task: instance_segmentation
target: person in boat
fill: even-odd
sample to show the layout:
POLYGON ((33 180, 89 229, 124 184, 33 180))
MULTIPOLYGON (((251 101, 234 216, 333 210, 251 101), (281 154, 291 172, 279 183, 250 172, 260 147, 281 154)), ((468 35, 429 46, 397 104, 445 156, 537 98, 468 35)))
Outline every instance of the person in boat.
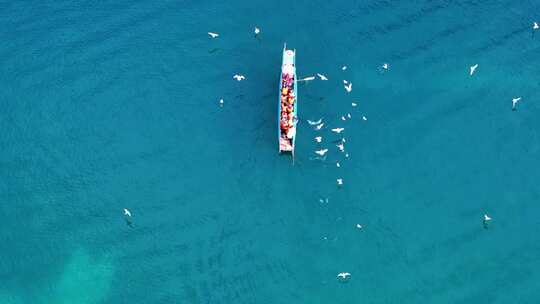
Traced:
POLYGON ((292 105, 290 104, 289 104, 286 109, 289 114, 293 113, 294 109, 292 105))
POLYGON ((282 131, 287 132, 285 131, 289 128, 288 119, 289 121, 288 116, 286 112, 282 112, 281 115, 281 120, 280 127, 282 131))
POLYGON ((287 122, 288 126, 290 127, 294 126, 294 116, 292 112, 288 114, 287 117, 288 121, 287 122))
POLYGON ((294 98, 295 100, 294 95, 291 96, 289 96, 288 99, 288 103, 292 105, 293 103, 294 105, 294 98))

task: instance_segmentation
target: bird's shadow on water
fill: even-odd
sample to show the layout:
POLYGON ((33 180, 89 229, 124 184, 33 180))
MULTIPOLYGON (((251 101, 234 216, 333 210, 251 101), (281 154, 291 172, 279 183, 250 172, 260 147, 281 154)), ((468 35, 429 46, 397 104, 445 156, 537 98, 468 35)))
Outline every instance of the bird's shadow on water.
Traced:
POLYGON ((131 228, 134 228, 132 221, 126 218, 125 221, 127 226, 131 228))

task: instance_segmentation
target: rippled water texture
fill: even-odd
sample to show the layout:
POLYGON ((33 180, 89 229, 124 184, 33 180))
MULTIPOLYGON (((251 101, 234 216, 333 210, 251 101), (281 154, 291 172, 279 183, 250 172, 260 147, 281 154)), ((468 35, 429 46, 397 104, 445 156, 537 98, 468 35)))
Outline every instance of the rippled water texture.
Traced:
POLYGON ((540 31, 533 35, 532 21, 540 21, 538 1, 214 1, 119 1, 0 1, 0 303, 89 303, 538 303, 540 296, 540 192, 539 75, 540 31), (277 87, 283 42, 297 50, 298 76, 327 75, 328 81, 315 80, 299 86, 299 123, 295 166, 287 155, 277 155, 277 87), (318 133, 306 121, 323 117, 326 126, 318 133), (318 148, 329 148, 326 160, 314 160, 318 148), (344 135, 347 158, 334 145, 344 135), (132 228, 123 219, 123 207, 132 212, 132 228), (338 272, 351 272, 348 282, 337 281, 338 272), (516 111, 510 111, 513 97, 523 97, 516 111), (493 219, 485 230, 481 221, 487 212, 493 219), (350 94, 343 87, 343 79, 354 83, 350 94), (337 126, 346 128, 340 136, 329 130, 337 126), (469 66, 480 64, 474 75, 469 76, 469 66), (246 75, 243 82, 232 80, 234 74, 246 75), (262 29, 258 38, 252 36, 255 25, 262 29), (344 187, 337 188, 336 178, 344 178, 344 187), (391 67, 386 71, 379 67, 386 61, 391 67), (313 138, 320 135, 324 141, 318 145, 313 138), (210 40, 208 31, 221 34, 210 40), (351 120, 339 119, 350 112, 351 120))

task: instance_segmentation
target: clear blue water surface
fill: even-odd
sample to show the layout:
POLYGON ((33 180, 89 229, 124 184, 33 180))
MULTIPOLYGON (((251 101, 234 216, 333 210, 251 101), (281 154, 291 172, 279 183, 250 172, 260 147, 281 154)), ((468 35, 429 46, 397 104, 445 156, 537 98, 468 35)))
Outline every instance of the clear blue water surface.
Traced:
POLYGON ((540 299, 540 163, 540 80, 540 32, 532 33, 532 21, 539 20, 539 1, 130 1, 28 1, 0 1, 0 294, 0 303, 270 303, 538 303, 540 299), (283 42, 296 49, 299 77, 325 73, 329 81, 315 80, 299 87, 300 118, 295 166, 289 157, 277 155, 277 87, 283 42), (345 126, 347 159, 331 142, 342 138, 329 130, 345 126), (319 133, 305 121, 323 117, 326 125, 319 133), (326 160, 316 160, 313 151, 321 147, 330 148, 326 160), (130 208, 134 227, 125 225, 122 208, 130 208), (346 284, 337 280, 337 273, 346 271, 353 274, 346 284), (517 111, 511 111, 511 98, 523 97, 517 111), (494 219, 486 230, 481 223, 485 212, 494 219), (352 81, 354 90, 347 95, 342 80, 352 81), (247 76, 241 83, 231 79, 235 73, 247 76), (480 64, 475 74, 469 77, 469 65, 480 64), (257 39, 252 35, 255 25, 263 30, 257 39), (220 38, 209 39, 208 31, 219 32, 220 38), (313 141, 316 135, 324 136, 322 146, 313 141), (380 71, 383 61, 390 64, 389 71, 380 71), (338 177, 345 179, 342 189, 335 184, 338 177), (339 119, 350 112, 351 120, 339 119))

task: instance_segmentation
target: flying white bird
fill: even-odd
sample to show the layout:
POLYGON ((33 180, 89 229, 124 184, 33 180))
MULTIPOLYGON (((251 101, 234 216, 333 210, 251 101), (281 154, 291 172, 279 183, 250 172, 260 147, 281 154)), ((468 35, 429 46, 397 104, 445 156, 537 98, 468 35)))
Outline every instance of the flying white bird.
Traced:
POLYGON ((317 136, 316 138, 315 136, 315 141, 319 143, 322 141, 322 137, 321 136, 317 136))
POLYGON ((347 66, 342 66, 342 70, 346 70, 347 68, 347 66))
POLYGON ((257 35, 261 32, 259 28, 257 27, 255 27, 254 32, 255 35, 257 35))
POLYGON ((349 85, 344 85, 344 87, 349 94, 352 90, 352 83, 347 84, 349 85))
POLYGON ((224 100, 222 99, 221 98, 219 102, 221 107, 224 105, 224 100))
POLYGON ((330 130, 339 134, 340 133, 345 129, 343 128, 335 128, 333 129, 330 130))
POLYGON ((343 179, 341 178, 339 178, 336 180, 338 185, 343 185, 343 179))
POLYGON ((367 117, 366 116, 362 116, 362 119, 365 121, 367 121, 367 117))
POLYGON ((348 152, 347 154, 346 152, 345 157, 348 158, 349 156, 348 152))
POLYGON ((322 123, 320 124, 316 126, 315 125, 315 130, 321 130, 321 129, 324 125, 324 123, 322 123))
POLYGON ((124 208, 124 215, 130 217, 132 216, 130 211, 128 209, 124 208))
POLYGON ((383 63, 382 67, 384 70, 388 70, 389 68, 389 64, 387 63, 383 63))
POLYGON ((521 97, 517 97, 519 98, 513 98, 512 101, 512 110, 515 111, 517 107, 518 102, 521 100, 521 97))
POLYGON ((357 103, 353 102, 350 104, 354 107, 358 106, 357 105, 357 103))
POLYGON ((322 122, 322 118, 316 121, 307 120, 310 125, 317 125, 321 123, 322 122))
POLYGON ((484 221, 487 222, 492 220, 493 219, 486 214, 484 214, 484 221))
POLYGON ((220 35, 219 34, 211 32, 208 32, 208 35, 212 38, 216 38, 220 35))
POLYGON ((340 168, 338 167, 340 167, 340 163, 338 162, 336 162, 336 167, 340 168))
POLYGON ((232 77, 236 80, 239 81, 241 81, 245 79, 245 76, 236 74, 232 77))
POLYGON ((343 80, 344 85, 345 84, 348 84, 348 81, 347 80, 343 80))
POLYGON ((540 28, 540 27, 537 22, 534 22, 533 25, 533 29, 535 30, 540 28))
POLYGON ((350 119, 351 118, 351 114, 349 113, 347 113, 347 117, 350 119))
POLYGON ((473 75, 475 71, 479 65, 477 64, 476 64, 470 67, 470 75, 473 75))
POLYGON ((308 76, 310 77, 306 77, 302 79, 297 80, 299 81, 307 81, 305 82, 311 81, 315 79, 315 76, 308 76))
POLYGON ((315 151, 315 153, 321 156, 324 156, 328 151, 328 149, 320 149, 322 150, 315 151))
POLYGON ((328 79, 325 75, 318 73, 317 74, 317 75, 320 79, 324 81, 328 80, 328 79))
POLYGON ((345 121, 346 119, 343 115, 341 118, 342 121, 345 121))
POLYGON ((343 142, 341 143, 336 145, 342 153, 343 151, 344 153, 344 146, 343 142))
POLYGON ((361 229, 363 228, 361 224, 356 224, 356 228, 361 229))
POLYGON ((347 276, 348 278, 351 274, 347 272, 342 272, 340 273, 336 276, 343 279, 347 279, 347 276))

